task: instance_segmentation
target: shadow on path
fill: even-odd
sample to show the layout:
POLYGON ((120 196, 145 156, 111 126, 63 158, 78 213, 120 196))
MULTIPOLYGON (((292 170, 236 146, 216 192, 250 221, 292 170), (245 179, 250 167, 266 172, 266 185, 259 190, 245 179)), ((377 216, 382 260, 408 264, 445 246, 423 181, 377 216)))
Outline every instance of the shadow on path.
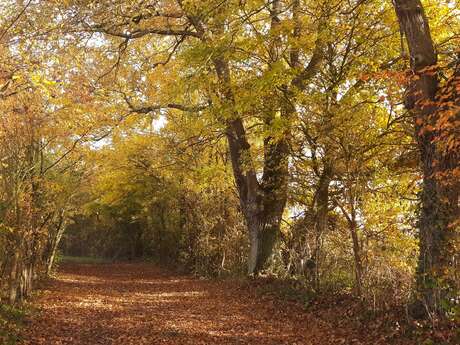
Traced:
POLYGON ((196 279, 188 276, 173 275, 154 266, 145 264, 119 264, 85 265, 67 264, 62 267, 57 278, 51 281, 41 293, 37 301, 40 312, 29 321, 22 345, 47 344, 80 345, 181 344, 343 344, 343 340, 336 342, 328 325, 292 306, 280 309, 268 300, 260 300, 230 282, 216 282, 196 279))

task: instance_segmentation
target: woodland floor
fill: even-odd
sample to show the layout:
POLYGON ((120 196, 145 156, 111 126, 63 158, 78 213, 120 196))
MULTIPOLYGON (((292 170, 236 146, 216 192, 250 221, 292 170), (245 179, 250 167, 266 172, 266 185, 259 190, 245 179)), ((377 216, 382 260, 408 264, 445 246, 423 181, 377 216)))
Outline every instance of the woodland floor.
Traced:
MULTIPOLYGON (((56 278, 48 282, 41 291, 35 302, 38 308, 27 320, 22 345, 47 344, 79 345, 178 344, 374 344, 389 344, 389 339, 366 327, 354 327, 347 323, 341 325, 340 320, 346 319, 347 315, 334 315, 333 309, 324 318, 311 311, 307 312, 297 303, 280 301, 275 298, 260 296, 246 285, 236 282, 203 280, 189 276, 175 274, 147 264, 66 264, 61 267, 56 278), (331 315, 335 321, 326 321, 331 315)), ((397 344, 415 344, 398 339, 397 344)))

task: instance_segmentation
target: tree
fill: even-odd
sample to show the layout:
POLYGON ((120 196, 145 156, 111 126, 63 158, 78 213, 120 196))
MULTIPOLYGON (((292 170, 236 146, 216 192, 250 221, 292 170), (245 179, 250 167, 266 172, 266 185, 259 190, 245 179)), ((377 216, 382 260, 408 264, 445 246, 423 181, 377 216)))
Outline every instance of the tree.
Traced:
MULTIPOLYGON (((185 91, 191 100, 199 100, 198 104, 179 103, 171 100, 151 105, 139 96, 144 90, 129 90, 121 92, 132 111, 143 113, 169 110, 213 114, 213 120, 219 123, 227 138, 233 172, 251 243, 248 267, 249 274, 257 274, 264 266, 271 253, 280 229, 280 224, 287 198, 287 187, 290 127, 296 112, 294 104, 296 95, 307 90, 308 83, 317 72, 322 59, 321 55, 323 44, 327 37, 327 20, 334 7, 325 3, 277 1, 230 1, 225 4, 214 1, 204 3, 199 1, 169 1, 162 5, 161 11, 154 11, 156 5, 135 2, 120 7, 120 12, 126 12, 131 19, 127 21, 124 15, 109 21, 106 15, 113 5, 109 3, 88 4, 81 7, 85 31, 103 33, 108 40, 120 40, 119 54, 123 55, 129 45, 138 42, 138 52, 151 50, 142 42, 154 42, 153 46, 166 48, 166 56, 160 61, 151 61, 153 68, 173 71, 174 65, 206 78, 200 82, 194 78, 193 92, 190 92, 190 83, 185 91), (263 126, 264 131, 257 136, 254 143, 248 130, 249 126, 263 126), (249 96, 247 92, 250 84, 259 88, 259 97, 249 96), (302 14, 306 7, 311 8, 316 17, 310 19, 302 14), (314 39, 305 40, 301 36, 303 30, 310 32, 314 39), (259 142, 263 143, 263 160, 259 156, 259 142), (243 64, 253 65, 252 70, 240 69, 243 64), (310 42, 310 46, 300 46, 300 40, 310 42), (188 66, 180 58, 188 58, 188 66), (238 90, 238 85, 243 86, 244 93, 238 90), (257 71, 261 70, 262 80, 257 71), (158 38, 149 40, 152 35, 158 38)), ((184 79, 191 77, 179 70, 174 72, 177 78, 184 79)), ((121 71, 122 60, 118 59, 117 63, 109 71, 121 71)), ((152 70, 146 70, 145 74, 152 74, 152 70)))
MULTIPOLYGON (((425 14, 424 8, 420 0, 396 0, 394 3, 401 30, 408 45, 411 70, 405 101, 406 106, 413 116, 415 124, 415 135, 420 153, 420 159, 423 175, 423 184, 421 194, 421 205, 419 222, 420 240, 420 252, 417 275, 417 290, 419 294, 418 298, 423 304, 429 314, 442 312, 443 302, 454 287, 445 276, 446 272, 450 271, 458 251, 459 233, 458 229, 459 209, 459 187, 458 182, 452 184, 443 182, 439 177, 459 166, 459 150, 447 150, 441 141, 448 139, 439 137, 440 129, 436 128, 444 102, 452 101, 457 104, 458 98, 455 93, 444 95, 439 78, 438 58, 431 35, 429 21, 425 14)), ((446 120, 455 126, 455 118, 458 118, 459 111, 454 109, 453 118, 446 120)), ((454 77, 451 81, 456 85, 459 81, 454 77)))

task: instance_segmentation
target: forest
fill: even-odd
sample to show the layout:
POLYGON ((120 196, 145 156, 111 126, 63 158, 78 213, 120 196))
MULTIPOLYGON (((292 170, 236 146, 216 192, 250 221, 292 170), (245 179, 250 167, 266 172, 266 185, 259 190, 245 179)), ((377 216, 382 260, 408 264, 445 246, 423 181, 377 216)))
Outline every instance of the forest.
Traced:
POLYGON ((442 345, 460 342, 460 0, 0 0, 0 344, 401 344, 442 345), (15 321, 24 311, 26 320, 19 326, 15 321), (116 328, 117 337, 108 335, 109 327, 116 328))

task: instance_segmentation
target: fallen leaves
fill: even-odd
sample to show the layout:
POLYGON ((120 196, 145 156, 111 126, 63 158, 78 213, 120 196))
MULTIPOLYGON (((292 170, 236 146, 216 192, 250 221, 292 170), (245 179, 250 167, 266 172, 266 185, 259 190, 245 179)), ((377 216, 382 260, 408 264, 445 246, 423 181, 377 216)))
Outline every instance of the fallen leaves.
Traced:
MULTIPOLYGON (((196 279, 192 277, 175 275, 148 264, 72 265, 63 266, 57 278, 49 282, 36 302, 41 311, 29 320, 22 345, 81 345, 222 344, 295 344, 299 345, 336 344, 389 344, 388 338, 366 327, 350 327, 352 318, 344 315, 351 310, 346 301, 329 307, 313 306, 308 312, 298 302, 285 302, 270 296, 262 296, 249 284, 243 284, 232 281, 211 281, 196 279)), ((414 344, 409 341, 398 341, 394 344, 414 344)))

